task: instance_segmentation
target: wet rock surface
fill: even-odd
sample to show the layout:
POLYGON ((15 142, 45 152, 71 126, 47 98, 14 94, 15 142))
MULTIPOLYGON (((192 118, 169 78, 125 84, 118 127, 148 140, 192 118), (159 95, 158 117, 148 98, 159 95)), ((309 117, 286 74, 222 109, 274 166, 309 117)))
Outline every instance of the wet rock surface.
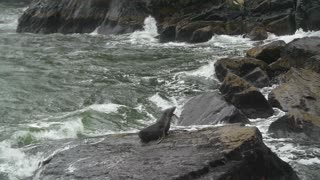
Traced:
POLYGON ((270 72, 268 65, 264 62, 260 60, 254 58, 246 57, 236 57, 232 58, 223 58, 218 60, 215 64, 215 70, 217 78, 222 82, 225 78, 229 72, 233 73, 241 77, 246 80, 253 85, 257 87, 264 87, 269 85, 269 79, 268 75, 270 72), (261 73, 256 73, 258 71, 261 73))
POLYGON ((272 63, 276 61, 280 58, 282 52, 286 44, 284 41, 280 40, 281 41, 275 41, 271 43, 265 45, 254 47, 247 51, 247 56, 262 60, 268 64, 272 63))
POLYGON ((307 140, 319 140, 320 130, 320 105, 319 101, 320 97, 320 74, 310 70, 304 69, 298 69, 292 68, 287 74, 283 75, 282 79, 283 83, 279 86, 273 90, 269 96, 269 102, 274 106, 284 110, 288 112, 288 114, 272 123, 270 126, 269 131, 276 137, 295 137, 301 138, 307 140))
POLYGON ((239 110, 234 106, 228 103, 222 96, 219 92, 215 91, 216 92, 209 92, 196 96, 191 99, 184 105, 183 110, 180 116, 179 125, 187 126, 192 125, 205 125, 212 124, 210 125, 221 123, 243 123, 248 124, 250 122, 246 116, 239 110))
POLYGON ((213 1, 209 0, 195 1, 187 0, 183 1, 169 0, 90 0, 86 1, 76 0, 34 0, 25 12, 20 19, 17 31, 21 32, 44 33, 86 33, 91 32, 99 27, 98 32, 102 34, 114 34, 127 33, 142 28, 144 18, 150 15, 156 18, 161 42, 178 41, 194 42, 195 43, 207 41, 212 34, 220 34, 237 35, 249 33, 249 37, 254 40, 261 40, 266 38, 266 31, 279 35, 290 34, 294 33, 296 29, 303 27, 306 30, 316 30, 320 28, 319 23, 320 19, 318 15, 319 4, 317 0, 304 0, 297 3, 293 0, 277 0, 269 1, 259 0, 235 1, 228 0, 222 1, 213 1), (260 30, 256 27, 262 27, 260 30))
POLYGON ((320 116, 310 114, 306 112, 299 110, 295 110, 280 118, 271 124, 268 131, 273 134, 272 135, 273 137, 284 138, 295 138, 296 140, 311 141, 319 141, 320 133, 320 116))
POLYGON ((146 8, 146 2, 142 0, 135 0, 131 1, 123 0, 119 0, 115 1, 111 0, 90 0, 86 1, 78 0, 33 0, 29 7, 19 19, 19 23, 17 28, 17 32, 48 33, 90 33, 98 28, 98 33, 103 34, 121 34, 135 31, 142 28, 144 20, 148 15, 146 8))
POLYGON ((238 108, 249 118, 266 118, 272 116, 274 111, 271 106, 265 98, 257 88, 256 88, 246 81, 238 76, 232 73, 228 73, 222 84, 219 89, 222 94, 226 100, 238 108))
POLYGON ((313 70, 319 73, 320 73, 320 63, 319 59, 320 51, 319 52, 320 46, 320 37, 306 37, 294 40, 287 45, 284 49, 283 53, 281 55, 282 58, 287 59, 291 67, 301 68, 305 68, 313 70))
POLYGON ((297 69, 293 68, 281 78, 282 84, 273 90, 269 96, 269 100, 272 105, 281 109, 288 112, 296 109, 304 111, 314 115, 320 116, 320 105, 319 101, 320 97, 320 74, 314 72, 310 70, 302 69, 297 69))
POLYGON ((298 177, 289 165, 280 159, 263 144, 261 135, 257 128, 249 127, 242 127, 238 125, 230 125, 221 127, 211 127, 193 131, 178 130, 170 132, 169 136, 164 139, 161 144, 150 143, 148 144, 141 144, 136 134, 122 134, 105 136, 103 140, 95 142, 92 138, 78 141, 69 149, 60 152, 51 157, 48 161, 39 168, 34 177, 41 179, 275 179, 296 180, 298 177))

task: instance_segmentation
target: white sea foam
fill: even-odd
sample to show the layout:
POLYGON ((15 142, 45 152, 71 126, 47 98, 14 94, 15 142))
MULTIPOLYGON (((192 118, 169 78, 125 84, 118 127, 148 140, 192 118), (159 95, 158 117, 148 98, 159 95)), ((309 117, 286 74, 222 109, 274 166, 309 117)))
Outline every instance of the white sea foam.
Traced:
POLYGON ((270 33, 268 39, 264 41, 266 42, 278 40, 282 40, 286 42, 287 43, 288 43, 295 39, 299 38, 315 36, 320 37, 320 31, 311 31, 305 32, 301 29, 298 30, 294 33, 296 34, 291 35, 277 36, 273 34, 270 33))
POLYGON ((12 148, 9 142, 3 141, 1 142, 0 143, 0 172, 2 172, 8 174, 10 180, 16 180, 31 176, 36 169, 37 169, 39 160, 41 156, 41 152, 36 155, 28 155, 21 150, 20 149, 12 148))
POLYGON ((169 99, 171 100, 167 100, 163 98, 158 94, 160 93, 156 93, 156 94, 150 97, 149 96, 149 100, 159 107, 163 110, 164 110, 173 106, 177 106, 177 104, 175 100, 174 99, 174 98, 169 99))
POLYGON ((95 111, 106 113, 112 113, 117 112, 120 107, 123 107, 123 105, 116 104, 110 103, 108 104, 96 104, 89 106, 89 109, 91 109, 95 111))
POLYGON ((154 43, 158 41, 155 37, 158 35, 156 23, 155 17, 154 19, 151 15, 144 20, 144 26, 142 31, 136 31, 130 35, 130 42, 133 44, 141 44, 150 43, 154 43))
POLYGON ((215 35, 206 43, 211 44, 217 47, 227 48, 231 46, 236 47, 246 48, 247 47, 252 47, 252 46, 254 42, 247 38, 243 38, 241 35, 237 36, 221 35, 215 35))
POLYGON ((197 69, 192 71, 187 72, 183 73, 188 76, 194 76, 203 77, 209 79, 214 79, 215 75, 214 65, 216 61, 217 60, 211 60, 213 61, 209 61, 208 64, 204 65, 197 69))

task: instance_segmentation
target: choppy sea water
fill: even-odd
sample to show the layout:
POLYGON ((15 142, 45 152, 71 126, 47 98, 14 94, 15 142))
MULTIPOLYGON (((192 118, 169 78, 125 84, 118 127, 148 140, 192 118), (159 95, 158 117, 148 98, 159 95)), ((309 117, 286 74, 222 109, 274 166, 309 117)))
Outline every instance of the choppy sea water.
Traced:
MULTIPOLYGON (((243 51, 253 46, 253 42, 238 36, 213 36, 211 40, 205 43, 196 44, 178 43, 171 43, 159 44, 156 38, 157 34, 154 18, 150 17, 146 19, 144 30, 128 34, 116 36, 103 36, 93 32, 89 34, 73 34, 69 35, 55 34, 45 35, 24 33, 20 34, 15 33, 18 18, 26 8, 11 4, 0 3, 0 126, 0 179, 21 179, 32 175, 37 168, 40 161, 55 153, 69 148, 71 140, 89 136, 98 136, 112 133, 129 132, 134 132, 155 121, 163 109, 173 106, 177 106, 177 113, 181 112, 183 104, 190 98, 203 92, 216 90, 219 86, 219 82, 215 79, 214 64, 217 59, 228 56, 243 56, 243 51)), ((267 119, 252 119, 252 125, 257 126, 263 134, 265 143, 285 161, 289 163, 297 172, 301 179, 312 180, 320 179, 320 144, 305 144, 296 142, 291 139, 274 139, 267 133, 268 125, 285 113, 277 109, 275 115, 267 119)), ((307 32, 297 31, 295 35, 278 37, 272 34, 265 42, 269 42, 280 39, 288 42, 296 38, 307 36, 320 36, 320 32, 307 32)), ((260 89, 265 94, 275 87, 260 89)))

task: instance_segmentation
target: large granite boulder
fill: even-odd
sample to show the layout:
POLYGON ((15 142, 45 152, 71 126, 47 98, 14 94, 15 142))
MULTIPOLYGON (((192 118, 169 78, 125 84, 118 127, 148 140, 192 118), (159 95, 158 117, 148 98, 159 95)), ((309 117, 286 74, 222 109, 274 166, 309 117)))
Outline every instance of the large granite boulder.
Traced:
POLYGON ((220 127, 213 127, 192 131, 171 131, 169 135, 159 144, 153 143, 145 144, 141 144, 136 134, 122 134, 105 136, 103 139, 97 142, 92 138, 73 143, 69 149, 59 152, 47 159, 37 171, 33 178, 46 179, 131 179, 135 180, 150 179, 200 179, 204 180, 211 179, 261 179, 284 180, 299 180, 296 174, 290 166, 279 158, 263 144, 262 137, 258 129, 253 127, 241 127, 237 125, 220 127))
POLYGON ((264 62, 260 60, 254 58, 246 57, 233 57, 231 58, 223 58, 218 60, 214 65, 217 78, 222 82, 229 72, 231 72, 243 78, 249 82, 253 85, 259 88, 264 87, 269 85, 269 78, 270 70, 267 64, 264 62))
POLYGON ((274 111, 271 106, 259 90, 243 79, 236 75, 232 73, 228 73, 223 82, 223 83, 219 89, 222 94, 225 98, 225 99, 243 112, 247 117, 252 118, 266 118, 272 116, 274 111))
POLYGON ((197 96, 192 98, 184 105, 183 110, 180 117, 179 125, 187 126, 190 125, 203 125, 223 123, 243 123, 248 124, 250 122, 246 116, 234 106, 230 104, 224 99, 220 93, 215 91, 216 92, 208 92, 197 96))
POLYGON ((273 137, 282 138, 293 138, 301 140, 308 141, 312 140, 315 141, 319 141, 320 133, 320 116, 310 114, 304 111, 300 110, 295 110, 280 118, 271 124, 268 131, 271 133, 273 137))
POLYGON ((278 88, 273 89, 269 96, 269 100, 270 104, 283 110, 289 112, 297 109, 302 110, 311 114, 314 115, 320 116, 320 102, 319 104, 320 96, 320 74, 314 72, 310 70, 303 69, 299 69, 291 68, 291 70, 281 77, 282 84, 277 87, 278 88))
POLYGON ((291 67, 301 68, 305 68, 314 70, 319 73, 320 73, 320 62, 318 57, 320 54, 320 37, 304 37, 304 38, 293 40, 292 42, 288 43, 286 47, 284 49, 283 53, 281 54, 282 58, 287 59, 291 67))
POLYGON ((284 41, 280 40, 281 41, 275 41, 271 43, 259 46, 254 47, 248 50, 246 53, 248 57, 252 57, 257 59, 262 60, 268 64, 270 64, 276 61, 280 58, 282 50, 283 50, 286 44, 284 41))

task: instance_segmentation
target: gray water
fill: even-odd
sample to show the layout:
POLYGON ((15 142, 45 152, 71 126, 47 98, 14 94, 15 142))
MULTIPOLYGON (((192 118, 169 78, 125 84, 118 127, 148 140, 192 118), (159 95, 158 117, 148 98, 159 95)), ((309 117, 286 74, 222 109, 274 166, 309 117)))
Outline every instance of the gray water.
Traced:
MULTIPOLYGON (((221 57, 243 55, 243 51, 253 46, 252 42, 241 37, 221 36, 215 36, 208 42, 195 45, 180 43, 159 44, 155 38, 157 34, 154 19, 150 17, 146 19, 144 31, 118 36, 106 36, 98 35, 94 32, 90 34, 73 34, 69 35, 55 34, 46 35, 34 34, 19 34, 15 33, 18 18, 23 12, 25 7, 21 7, 17 5, 0 3, 0 140, 0 179, 21 179, 32 175, 38 166, 39 162, 50 154, 65 148, 67 144, 73 140, 88 136, 97 136, 111 133, 134 132, 155 121, 163 109, 177 105, 179 114, 184 103, 190 98, 205 91, 217 90, 219 84, 214 75, 214 62, 221 57)), ((291 139, 272 139, 266 131, 269 124, 284 113, 276 109, 275 116, 268 119, 257 119, 252 121, 262 132, 268 146, 284 160, 290 163, 302 179, 320 179, 320 145, 299 145, 291 139)), ((297 32, 296 36, 272 37, 268 41, 281 38, 287 40, 312 34, 320 36, 318 32, 314 33, 307 33, 297 32)), ((269 92, 271 88, 261 90, 269 92)))

